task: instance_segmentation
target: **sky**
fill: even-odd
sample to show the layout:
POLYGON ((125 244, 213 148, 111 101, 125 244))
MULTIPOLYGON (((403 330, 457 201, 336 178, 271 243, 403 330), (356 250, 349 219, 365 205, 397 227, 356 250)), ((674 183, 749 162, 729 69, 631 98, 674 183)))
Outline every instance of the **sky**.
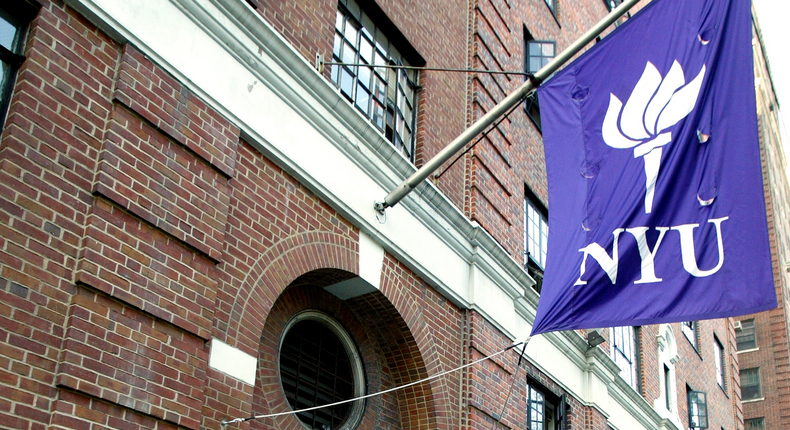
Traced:
POLYGON ((758 21, 762 32, 764 44, 770 67, 773 81, 780 107, 780 119, 784 124, 783 135, 782 137, 785 155, 788 167, 786 173, 790 179, 790 135, 788 133, 788 118, 790 114, 790 50, 787 46, 790 41, 790 26, 787 21, 790 16, 790 4, 782 0, 753 0, 757 13, 758 21))

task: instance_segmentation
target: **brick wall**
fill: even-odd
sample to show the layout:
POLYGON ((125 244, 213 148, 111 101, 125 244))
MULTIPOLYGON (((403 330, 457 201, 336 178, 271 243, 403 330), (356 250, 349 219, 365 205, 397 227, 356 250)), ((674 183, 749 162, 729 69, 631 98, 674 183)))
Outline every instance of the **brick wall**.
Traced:
MULTIPOLYGON (((104 127, 112 108, 111 96, 120 47, 74 12, 57 4, 46 4, 31 24, 25 52, 27 59, 21 66, 0 143, 0 276, 8 287, 0 290, 0 352, 0 373, 3 387, 0 392, 0 423, 19 428, 43 428, 50 423, 50 411, 61 410, 55 403, 57 399, 64 403, 66 396, 59 397, 56 381, 64 338, 78 289, 72 281, 80 255, 89 211, 93 204, 92 185, 102 144, 104 127)), ((83 403, 78 411, 87 413, 83 403)))
MULTIPOLYGON (((476 312, 459 309, 389 254, 385 254, 380 290, 342 302, 321 288, 359 273, 359 230, 277 165, 239 138, 239 129, 133 46, 119 45, 61 2, 46 2, 31 28, 0 145, 0 408, 0 423, 16 428, 218 428, 221 419, 286 408, 274 366, 278 343, 286 320, 301 309, 321 309, 338 319, 354 337, 365 365, 368 392, 394 387, 457 367, 505 348, 511 341, 476 312), (217 339, 259 358, 258 383, 252 387, 207 367, 211 339, 217 339)), ((564 2, 558 23, 540 0, 523 3, 489 0, 477 2, 434 2, 417 8, 403 1, 379 5, 430 66, 522 69, 524 24, 536 38, 557 40, 560 49, 595 16, 604 14, 602 3, 564 2), (431 31, 440 16, 441 32, 431 31)), ((528 377, 558 397, 565 393, 557 383, 511 351, 481 365, 366 402, 365 428, 490 428, 496 420, 503 427, 524 428, 528 377), (500 412, 509 392, 507 414, 500 412)), ((520 108, 439 181, 439 186, 514 255, 521 255, 523 186, 527 183, 545 203, 546 188, 540 137, 520 108)), ((418 164, 430 157, 520 82, 520 78, 485 75, 468 76, 427 72, 422 79, 418 164)), ((259 12, 311 61, 314 51, 329 53, 335 3, 272 2, 258 5, 259 12)), ((679 404, 685 404, 685 383, 708 390, 712 418, 723 424, 738 394, 715 393, 711 344, 714 331, 734 358, 732 328, 703 323, 700 353, 685 350, 678 371, 679 404)), ((654 331, 643 329, 643 395, 650 403, 657 395, 654 331)), ((606 429, 606 418, 569 395, 569 429, 606 429)), ((292 417, 248 423, 253 428, 301 428, 292 417)), ((737 368, 732 359, 734 390, 737 368)))
MULTIPOLYGON (((745 419, 764 417, 766 428, 784 428, 790 426, 790 412, 788 404, 790 397, 790 380, 787 375, 790 364, 790 323, 788 303, 790 299, 790 229, 790 192, 781 145, 775 95, 770 84, 768 70, 761 43, 755 44, 755 76, 760 80, 755 88, 757 99, 757 111, 760 134, 761 156, 770 246, 774 269, 773 273, 778 302, 778 308, 760 314, 744 316, 738 320, 754 318, 758 349, 744 352, 738 355, 742 368, 760 368, 763 400, 748 401, 743 404, 743 415, 745 419)), ((754 29, 754 36, 761 40, 759 29, 754 29)))
MULTIPOLYGON (((459 0, 420 3, 418 7, 410 2, 390 2, 370 0, 356 0, 363 9, 375 2, 403 35, 408 43, 425 61, 426 67, 463 68, 470 67, 467 63, 467 3, 459 0)), ((466 118, 461 113, 466 111, 467 78, 464 74, 426 71, 420 73, 419 85, 423 87, 418 96, 417 141, 415 157, 416 165, 420 166, 447 145, 466 128, 466 118)), ((252 0, 261 16, 288 40, 310 63, 314 63, 316 52, 331 59, 337 1, 268 1, 252 0)), ((459 209, 464 209, 465 170, 463 163, 457 163, 437 181, 440 188, 459 209)), ((450 165, 449 161, 436 172, 442 172, 450 165)), ((402 51, 407 50, 402 46, 395 46, 402 51)), ((328 67, 325 76, 329 79, 328 67)))

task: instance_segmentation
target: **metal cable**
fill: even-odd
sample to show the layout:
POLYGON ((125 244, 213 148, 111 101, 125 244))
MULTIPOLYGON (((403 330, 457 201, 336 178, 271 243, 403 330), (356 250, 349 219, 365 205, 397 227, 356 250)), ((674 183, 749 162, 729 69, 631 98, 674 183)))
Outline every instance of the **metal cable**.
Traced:
POLYGON ((295 414, 343 404, 378 396, 406 388, 426 382, 466 368, 506 352, 509 350, 522 344, 526 345, 529 341, 530 337, 525 340, 514 344, 500 351, 493 354, 450 370, 448 370, 426 378, 382 391, 361 396, 333 403, 297 410, 268 414, 255 415, 244 418, 237 418, 230 420, 221 420, 220 425, 223 430, 230 424, 247 422, 247 421, 295 414))

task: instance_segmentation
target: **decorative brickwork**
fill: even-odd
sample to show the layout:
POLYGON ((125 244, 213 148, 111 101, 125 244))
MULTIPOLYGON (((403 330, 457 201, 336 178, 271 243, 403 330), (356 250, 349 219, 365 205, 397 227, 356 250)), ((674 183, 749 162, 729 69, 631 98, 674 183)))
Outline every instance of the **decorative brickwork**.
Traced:
POLYGON ((56 384, 190 429, 198 429, 200 424, 205 378, 205 364, 208 358, 208 350, 203 340, 132 308, 93 291, 80 288, 72 301, 56 384))

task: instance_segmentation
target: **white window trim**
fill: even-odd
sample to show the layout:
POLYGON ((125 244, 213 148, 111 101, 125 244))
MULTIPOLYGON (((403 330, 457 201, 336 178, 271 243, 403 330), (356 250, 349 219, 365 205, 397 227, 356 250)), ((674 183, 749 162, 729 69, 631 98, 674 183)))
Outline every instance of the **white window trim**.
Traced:
POLYGON ((679 360, 679 356, 677 352, 677 344, 675 336, 670 325, 666 324, 661 324, 657 335, 658 351, 659 358, 658 363, 657 374, 659 378, 660 389, 660 393, 658 397, 654 402, 654 408, 661 417, 669 420, 678 428, 683 428, 678 412, 677 386, 676 381, 675 365, 679 360), (668 367, 670 374, 670 387, 666 387, 664 375, 664 366, 668 367), (665 401, 667 390, 669 388, 670 410, 667 409, 665 401))

